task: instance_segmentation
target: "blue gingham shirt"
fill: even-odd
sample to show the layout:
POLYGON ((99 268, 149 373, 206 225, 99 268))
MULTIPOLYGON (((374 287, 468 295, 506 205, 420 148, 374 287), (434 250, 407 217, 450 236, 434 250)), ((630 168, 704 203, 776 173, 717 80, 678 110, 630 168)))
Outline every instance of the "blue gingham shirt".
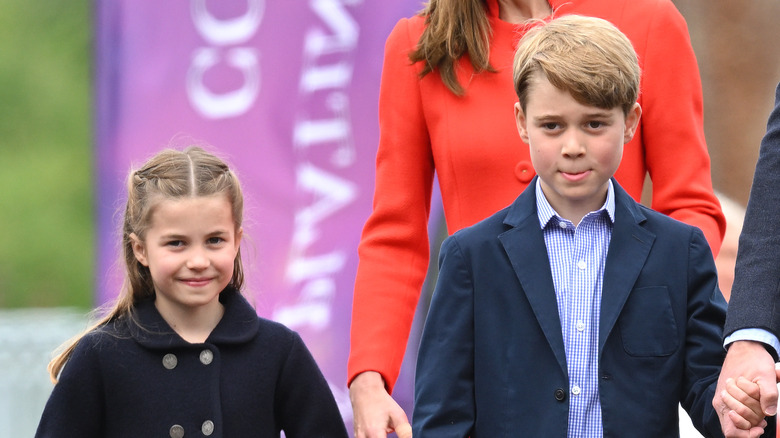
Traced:
POLYGON ((613 184, 609 181, 606 202, 599 210, 587 214, 578 225, 561 218, 554 210, 545 197, 537 179, 536 192, 538 215, 549 257, 565 348, 569 379, 569 403, 568 438, 599 438, 603 437, 601 408, 598 387, 598 339, 604 268, 614 220, 615 205, 613 184))

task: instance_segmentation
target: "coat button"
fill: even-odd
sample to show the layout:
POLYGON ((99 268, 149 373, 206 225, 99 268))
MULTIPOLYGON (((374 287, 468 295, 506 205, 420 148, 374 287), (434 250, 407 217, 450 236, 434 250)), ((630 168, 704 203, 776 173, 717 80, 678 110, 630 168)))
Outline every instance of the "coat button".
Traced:
POLYGON ((163 365, 165 368, 170 370, 174 369, 177 365, 177 357, 173 354, 168 353, 164 356, 162 361, 163 365))
POLYGON ((171 438, 183 438, 184 436, 184 428, 180 425, 176 424, 170 427, 169 434, 171 438))
POLYGON ((566 394, 565 390, 559 388, 554 391, 554 396, 557 401, 561 402, 565 400, 566 398, 566 394))
POLYGON ((530 182, 533 178, 535 176, 535 172, 531 163, 527 161, 521 161, 516 165, 515 170, 515 174, 517 179, 521 182, 526 184, 530 182))
POLYGON ((211 350, 205 349, 200 354, 199 358, 202 364, 207 365, 209 365, 213 360, 213 354, 211 350))
POLYGON ((214 423, 210 420, 206 420, 202 425, 202 431, 203 435, 208 436, 212 435, 214 431, 214 423))

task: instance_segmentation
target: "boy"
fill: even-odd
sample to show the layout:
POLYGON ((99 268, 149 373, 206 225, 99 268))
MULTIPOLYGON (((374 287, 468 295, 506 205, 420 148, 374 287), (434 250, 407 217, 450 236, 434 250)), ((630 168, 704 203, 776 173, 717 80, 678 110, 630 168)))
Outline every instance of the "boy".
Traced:
POLYGON ((630 41, 606 20, 568 15, 538 26, 521 39, 514 62, 514 84, 519 100, 514 109, 519 135, 529 145, 536 178, 512 205, 479 223, 454 234, 442 244, 439 278, 422 338, 417 367, 413 423, 414 437, 665 437, 678 436, 678 402, 687 410, 695 426, 706 436, 723 436, 711 402, 724 352, 720 342, 726 304, 718 288, 712 253, 701 231, 637 204, 612 178, 620 162, 623 146, 635 133, 642 111, 637 102, 640 72, 630 41))

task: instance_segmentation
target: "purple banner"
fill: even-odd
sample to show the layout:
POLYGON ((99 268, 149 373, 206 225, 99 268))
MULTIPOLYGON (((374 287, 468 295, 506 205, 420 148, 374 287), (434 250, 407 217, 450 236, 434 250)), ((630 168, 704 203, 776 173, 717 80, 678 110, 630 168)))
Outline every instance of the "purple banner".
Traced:
MULTIPOLYGON (((384 1, 354 0, 253 0, 217 1, 104 0, 97 2, 96 45, 96 151, 98 234, 97 302, 103 303, 113 298, 120 288, 123 267, 118 258, 120 209, 124 202, 124 179, 131 164, 139 164, 162 147, 196 142, 210 144, 237 169, 246 196, 245 236, 242 248, 247 276, 246 296, 254 302, 260 315, 282 322, 302 335, 329 381, 351 430, 351 410, 345 385, 351 305, 359 237, 372 202, 375 156, 378 136, 377 101, 384 42, 397 19, 411 15, 421 7, 420 0, 384 1)), ((412 400, 409 394, 398 394, 401 399, 412 400)))

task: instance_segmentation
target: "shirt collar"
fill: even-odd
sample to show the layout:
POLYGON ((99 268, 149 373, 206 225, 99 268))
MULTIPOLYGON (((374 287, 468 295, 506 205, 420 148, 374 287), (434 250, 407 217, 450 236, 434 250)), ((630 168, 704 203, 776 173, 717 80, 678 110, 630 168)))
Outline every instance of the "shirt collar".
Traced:
MULTIPOLYGON (((564 219, 560 217, 549 203, 541 188, 541 179, 537 177, 535 186, 537 213, 540 225, 543 230, 554 217, 558 219, 558 221, 563 221, 564 219)), ((610 179, 608 183, 607 197, 604 204, 595 212, 606 212, 611 222, 614 223, 615 207, 614 185, 610 179)))

